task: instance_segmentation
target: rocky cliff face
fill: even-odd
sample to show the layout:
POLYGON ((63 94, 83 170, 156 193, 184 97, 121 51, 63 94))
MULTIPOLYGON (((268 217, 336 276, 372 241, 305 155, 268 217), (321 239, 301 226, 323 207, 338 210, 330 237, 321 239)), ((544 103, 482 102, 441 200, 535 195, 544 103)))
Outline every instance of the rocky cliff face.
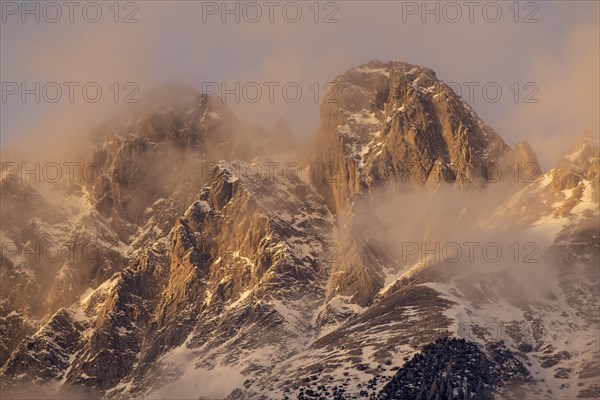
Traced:
POLYGON ((369 243, 369 231, 353 229, 348 217, 355 212, 355 202, 368 202, 369 195, 377 190, 405 191, 414 188, 430 188, 448 185, 466 189, 512 179, 515 175, 512 171, 520 171, 519 183, 533 181, 540 173, 536 156, 526 142, 518 144, 514 150, 510 149, 496 132, 482 121, 465 101, 458 96, 429 69, 401 62, 371 62, 351 69, 333 81, 332 88, 321 108, 321 126, 316 138, 314 155, 307 163, 320 173, 312 175, 315 186, 339 220, 338 250, 333 269, 332 293, 361 306, 369 305, 378 291, 383 289, 385 272, 398 266, 385 252, 369 243))
POLYGON ((333 211, 342 214, 349 211, 356 195, 370 191, 379 186, 394 183, 400 186, 419 186, 437 184, 444 182, 465 186, 482 184, 491 178, 495 179, 494 167, 515 162, 525 165, 531 163, 537 166, 537 159, 527 144, 520 144, 512 151, 497 133, 480 119, 466 102, 458 96, 429 69, 401 62, 371 62, 352 69, 334 80, 331 91, 321 108, 322 123, 316 139, 315 157, 309 161, 324 166, 323 176, 327 178, 317 181, 319 191, 323 193, 333 211))
POLYGON ((5 374, 18 375, 20 380, 31 379, 86 386, 101 392, 112 388, 110 397, 158 391, 176 375, 172 368, 192 368, 199 362, 207 369, 225 362, 252 375, 271 371, 275 362, 287 358, 311 339, 315 312, 324 300, 329 268, 324 255, 331 247, 332 217, 321 198, 308 184, 282 177, 255 175, 249 164, 237 162, 232 164, 220 163, 214 167, 209 183, 175 224, 169 236, 157 241, 150 250, 137 253, 124 270, 70 308, 59 310, 39 332, 21 345, 6 363, 5 374), (164 356, 179 347, 196 356, 175 364, 166 360, 164 356), (46 348, 52 341, 53 357, 62 362, 53 363, 51 371, 46 370, 48 362, 31 349, 46 348), (51 335, 62 335, 67 330, 71 333, 68 341, 55 343, 51 335), (265 359, 248 357, 255 353, 267 352, 265 359), (148 376, 156 377, 155 384, 148 386, 148 376), (114 387, 122 381, 129 381, 128 386, 114 387))
POLYGON ((600 350, 597 346, 598 314, 598 142, 587 135, 557 168, 540 175, 535 155, 526 142, 511 148, 430 70, 398 62, 373 62, 354 68, 337 78, 321 111, 322 122, 313 156, 301 158, 306 168, 298 177, 277 169, 264 168, 264 162, 276 157, 270 149, 286 150, 281 136, 241 123, 223 103, 174 84, 149 95, 146 101, 94 130, 92 160, 101 172, 96 179, 81 178, 53 190, 21 180, 17 171, 2 178, 2 277, 0 312, 0 385, 8 395, 31 395, 32 383, 49 396, 117 399, 142 398, 208 398, 251 399, 388 397, 405 376, 435 371, 414 382, 442 381, 445 375, 432 360, 453 358, 443 349, 466 352, 487 365, 478 372, 460 370, 463 390, 508 398, 596 398, 600 350), (500 262, 490 263, 486 253, 454 260, 446 253, 403 259, 396 242, 466 241, 474 238, 508 245, 500 262), (30 249, 34 244, 71 241, 90 248, 63 260, 36 259, 30 249), (522 171, 524 179, 508 179, 489 172, 499 170, 522 171), (468 344, 443 340, 450 335, 468 340, 468 344), (527 242, 538 246, 531 255, 527 242), (498 192, 492 202, 484 195, 498 192))
MULTIPOLYGON (((223 160, 248 160, 262 153, 260 146, 267 138, 266 134, 241 123, 226 105, 215 98, 204 95, 192 89, 176 85, 169 85, 149 94, 143 102, 95 129, 95 149, 93 155, 93 163, 102 174, 101 179, 96 179, 92 182, 85 182, 96 207, 104 216, 122 220, 119 227, 115 221, 115 228, 122 228, 122 235, 131 234, 127 224, 142 225, 148 221, 149 217, 145 210, 158 200, 175 192, 185 183, 194 184, 196 188, 202 187, 210 171, 205 167, 208 163, 223 160)), ((185 199, 188 205, 190 199, 185 199)))
MULTIPOLYGON (((85 293, 99 286, 125 267, 135 254, 168 234, 176 220, 194 200, 211 173, 214 164, 221 159, 254 157, 264 151, 259 147, 270 138, 266 133, 243 125, 222 102, 180 85, 168 85, 151 93, 140 103, 96 128, 91 137, 93 149, 90 155, 75 161, 69 158, 68 162, 76 166, 58 182, 46 182, 38 177, 30 182, 22 169, 32 166, 25 162, 11 162, 6 174, 2 178, 2 280, 8 284, 2 286, 3 316, 10 319, 5 328, 19 336, 44 322, 61 307, 72 305, 85 293)), ((2 357, 6 357, 14 348, 15 340, 7 340, 2 357)))

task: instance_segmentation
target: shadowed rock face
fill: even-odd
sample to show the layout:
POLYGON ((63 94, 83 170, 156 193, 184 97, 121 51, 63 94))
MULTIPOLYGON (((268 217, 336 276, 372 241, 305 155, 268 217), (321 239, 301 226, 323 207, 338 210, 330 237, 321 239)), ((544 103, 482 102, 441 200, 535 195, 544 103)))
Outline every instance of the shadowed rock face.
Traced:
MULTIPOLYGON (((399 62, 371 62, 341 74, 321 110, 322 121, 313 156, 304 159, 312 169, 310 182, 279 173, 263 175, 252 160, 281 143, 268 132, 242 124, 223 104, 180 85, 170 85, 150 94, 145 101, 96 129, 92 157, 103 173, 93 181, 83 179, 72 184, 67 194, 90 200, 79 205, 57 207, 47 193, 13 179, 2 180, 2 193, 3 241, 68 240, 94 245, 96 258, 74 258, 44 265, 2 251, 2 280, 10 284, 0 286, 0 383, 5 390, 20 384, 49 384, 65 398, 73 387, 85 388, 87 395, 112 399, 181 397, 179 390, 197 378, 198 370, 231 370, 226 383, 238 388, 231 399, 280 399, 306 385, 330 399, 332 385, 346 385, 349 398, 367 390, 374 396, 401 365, 425 345, 445 336, 462 336, 465 320, 471 323, 468 338, 484 352, 498 340, 488 323, 496 321, 506 333, 506 345, 530 370, 535 394, 591 394, 599 355, 588 343, 600 320, 597 314, 597 258, 598 150, 593 138, 585 138, 557 168, 540 176, 536 158, 526 141, 512 149, 430 70, 399 62), (486 166, 523 169, 532 182, 506 183, 506 198, 479 223, 514 234, 553 217, 561 230, 543 258, 562 280, 556 291, 531 302, 526 284, 506 273, 473 274, 470 265, 435 262, 417 263, 401 274, 394 259, 368 236, 378 229, 377 220, 365 210, 378 192, 422 191, 429 194, 444 183, 465 195, 498 180, 486 166), (588 346, 579 354, 573 341, 562 346, 559 339, 576 335, 588 346), (527 339, 514 328, 524 322, 533 328, 527 339), (560 387, 544 376, 574 381, 560 387), (5 213, 5 203, 17 214, 5 213)), ((430 236, 436 229, 434 212, 421 231, 430 236)), ((290 132, 282 123, 284 141, 290 132)))

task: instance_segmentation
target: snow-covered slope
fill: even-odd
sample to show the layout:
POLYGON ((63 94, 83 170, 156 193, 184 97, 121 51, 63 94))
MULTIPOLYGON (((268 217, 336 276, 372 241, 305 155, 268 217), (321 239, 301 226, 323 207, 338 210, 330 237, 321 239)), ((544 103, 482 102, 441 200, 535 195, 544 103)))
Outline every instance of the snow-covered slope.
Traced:
MULTIPOLYGON (((600 362, 600 261, 598 181, 598 140, 585 135, 574 149, 560 164, 508 198, 498 206, 481 214, 480 221, 468 233, 479 238, 478 246, 485 244, 484 238, 504 249, 506 256, 492 261, 481 252, 474 252, 474 258, 464 257, 436 261, 437 254, 417 262, 381 291, 372 305, 359 311, 342 326, 317 340, 307 349, 282 364, 281 384, 277 386, 278 394, 291 393, 291 398, 310 388, 321 395, 342 382, 347 395, 375 394, 401 364, 437 337, 454 336, 485 346, 500 341, 519 356, 534 380, 502 389, 501 398, 520 399, 597 398, 600 394, 598 382, 600 362), (309 387, 296 384, 306 376, 316 376, 309 387)), ((463 233, 455 231, 454 240, 459 241, 463 233)))

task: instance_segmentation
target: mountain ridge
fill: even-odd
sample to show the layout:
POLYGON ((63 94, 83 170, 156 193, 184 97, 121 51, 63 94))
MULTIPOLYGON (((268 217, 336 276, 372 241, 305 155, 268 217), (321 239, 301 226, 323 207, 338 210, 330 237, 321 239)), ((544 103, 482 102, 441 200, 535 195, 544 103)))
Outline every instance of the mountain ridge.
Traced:
MULTIPOLYGON (((32 382, 64 396, 81 387, 87 395, 105 399, 178 397, 254 398, 330 398, 334 384, 339 398, 376 396, 404 363, 429 344, 446 337, 463 337, 487 353, 500 342, 525 366, 531 379, 485 384, 488 393, 517 399, 521 389, 538 399, 559 395, 595 396, 600 390, 593 380, 600 353, 591 343, 600 319, 591 312, 597 304, 598 216, 598 144, 588 134, 556 168, 542 174, 534 152, 525 141, 512 149, 429 69, 400 62, 372 62, 352 68, 336 78, 337 102, 321 104, 322 125, 315 138, 315 151, 291 157, 300 168, 293 175, 277 168, 265 175, 261 165, 282 156, 268 153, 273 133, 243 124, 223 103, 176 84, 157 89, 145 103, 96 128, 93 159, 105 173, 96 182, 75 181, 75 192, 87 197, 90 204, 67 218, 39 223, 50 241, 64 240, 57 227, 62 225, 73 240, 96 246, 96 257, 37 264, 30 258, 21 263, 2 246, 2 280, 12 285, 1 290, 2 390, 18 390, 32 382), (381 236, 404 245, 437 243, 474 236, 510 243, 513 232, 540 243, 536 266, 520 260, 491 263, 484 256, 454 262, 437 254, 406 260, 381 236), (530 182, 495 177, 479 166, 531 168, 530 182), (538 300, 526 305, 525 283, 541 274, 559 278, 559 285, 549 279, 538 300), (205 393, 194 382, 196 376, 226 376, 219 386, 205 393), (476 206, 488 190, 498 197, 488 208, 476 206), (553 330, 569 337, 579 331, 580 341, 561 344, 553 330), (461 236, 439 231, 446 223, 460 230, 461 236), (133 176, 117 171, 128 164, 138 167, 133 176), (471 212, 461 215, 464 199, 471 199, 471 212), (38 300, 28 297, 45 281, 38 300), (562 314, 573 318, 568 325, 561 325, 562 314), (551 235, 542 241, 539 228, 551 235), (407 231, 395 225, 402 220, 407 231)), ((2 228, 3 243, 40 242, 36 229, 24 229, 47 198, 41 195, 17 209, 22 194, 37 190, 16 175, 2 180, 2 201, 21 215, 2 228)))

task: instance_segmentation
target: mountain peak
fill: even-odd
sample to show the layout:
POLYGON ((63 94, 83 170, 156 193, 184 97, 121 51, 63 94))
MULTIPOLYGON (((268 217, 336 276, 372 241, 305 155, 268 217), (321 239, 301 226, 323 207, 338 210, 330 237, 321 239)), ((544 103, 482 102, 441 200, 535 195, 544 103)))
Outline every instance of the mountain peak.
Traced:
POLYGON ((434 71, 428 68, 398 60, 384 62, 377 60, 373 60, 366 63, 364 63, 352 68, 343 75, 354 72, 365 73, 381 73, 388 75, 392 73, 411 74, 425 74, 429 75, 436 80, 436 75, 434 71))
POLYGON ((550 187, 556 192, 577 187, 581 181, 585 180, 590 181, 591 185, 597 186, 600 173, 600 154, 598 138, 590 133, 586 132, 575 145, 569 153, 560 161, 558 165, 553 171, 553 178, 550 187))
MULTIPOLYGON (((321 108, 322 122, 315 150, 315 160, 337 170, 328 171, 328 176, 334 176, 342 184, 337 187, 322 183, 317 184, 330 205, 335 210, 348 210, 355 196, 387 181, 414 186, 421 186, 442 181, 463 185, 484 182, 486 178, 482 168, 474 169, 474 165, 486 165, 503 159, 511 150, 497 133, 480 119, 471 107, 446 84, 438 79, 431 69, 398 61, 387 62, 371 61, 351 69, 334 80, 336 95, 333 102, 323 102, 321 108)), ((525 153, 533 153, 524 144, 525 153)))
POLYGON ((170 103, 179 101, 182 99, 192 99, 197 97, 200 95, 199 91, 188 85, 178 82, 172 82, 158 87, 151 90, 143 97, 142 102, 153 102, 158 101, 170 103))
POLYGON ((596 158, 597 159, 599 155, 599 146, 600 138, 596 135, 595 135, 590 131, 586 131, 575 145, 569 154, 564 157, 569 160, 574 164, 580 165, 596 158))

